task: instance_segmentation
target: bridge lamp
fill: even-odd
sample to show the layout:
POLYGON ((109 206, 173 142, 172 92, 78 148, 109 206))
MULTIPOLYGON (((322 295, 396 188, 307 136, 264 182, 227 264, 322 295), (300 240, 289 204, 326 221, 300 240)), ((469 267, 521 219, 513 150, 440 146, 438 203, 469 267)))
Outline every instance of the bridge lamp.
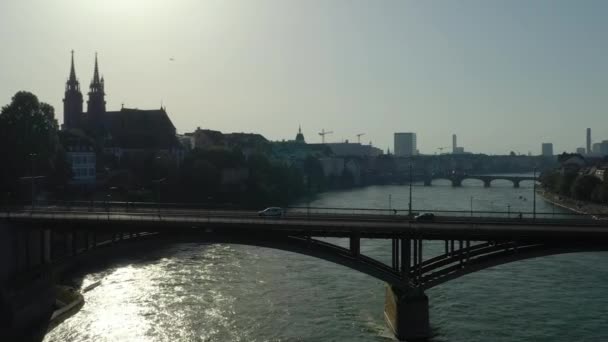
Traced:
POLYGON ((537 218, 536 217, 536 173, 537 169, 535 166, 533 169, 533 219, 537 218))

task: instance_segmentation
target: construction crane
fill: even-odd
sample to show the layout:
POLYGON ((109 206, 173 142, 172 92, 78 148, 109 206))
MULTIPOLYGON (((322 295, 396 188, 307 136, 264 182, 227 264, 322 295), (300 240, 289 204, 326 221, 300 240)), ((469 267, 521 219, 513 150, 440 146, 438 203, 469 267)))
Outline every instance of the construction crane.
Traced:
POLYGON ((322 131, 318 133, 322 138, 322 142, 324 145, 325 141, 325 135, 332 134, 333 134, 333 131, 325 131, 323 128, 322 131))
POLYGON ((359 145, 361 141, 360 140, 361 136, 365 135, 365 133, 358 133, 360 134, 356 134, 359 145))
POLYGON ((440 151, 440 154, 443 153, 444 148, 445 149, 450 147, 448 146, 443 146, 445 147, 440 147, 436 148, 440 151))

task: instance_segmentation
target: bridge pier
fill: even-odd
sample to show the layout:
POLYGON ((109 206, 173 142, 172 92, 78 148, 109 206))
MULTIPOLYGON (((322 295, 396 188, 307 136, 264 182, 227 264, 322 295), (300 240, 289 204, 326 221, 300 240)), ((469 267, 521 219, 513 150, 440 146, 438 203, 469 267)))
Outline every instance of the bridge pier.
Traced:
POLYGON ((411 289, 405 290, 397 288, 387 283, 384 312, 385 319, 386 323, 399 341, 426 341, 430 336, 429 309, 428 298, 421 289, 411 289))
POLYGON ((489 180, 484 180, 484 186, 485 188, 489 188, 491 185, 491 181, 489 180))
POLYGON ((520 183, 519 181, 515 181, 515 179, 513 182, 514 188, 518 188, 520 187, 520 183))

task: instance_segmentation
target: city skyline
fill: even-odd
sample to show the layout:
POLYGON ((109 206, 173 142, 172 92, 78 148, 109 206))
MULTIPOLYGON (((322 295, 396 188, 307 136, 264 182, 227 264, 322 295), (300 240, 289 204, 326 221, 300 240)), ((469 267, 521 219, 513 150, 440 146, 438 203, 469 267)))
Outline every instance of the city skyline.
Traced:
POLYGON ((364 2, 307 3, 267 1, 251 4, 212 1, 148 2, 142 11, 142 1, 112 1, 99 5, 64 0, 50 5, 41 1, 13 2, 0 4, 2 40, 6 53, 0 56, 5 75, 0 91, 3 104, 18 90, 30 90, 55 107, 56 116, 61 124, 61 89, 69 69, 69 52, 74 49, 80 81, 86 84, 92 76, 94 55, 97 50, 107 84, 109 110, 117 110, 122 105, 155 108, 165 105, 180 133, 191 131, 199 126, 229 132, 257 132, 272 140, 292 139, 300 123, 308 142, 321 142, 317 133, 323 129, 335 131, 327 141, 356 140, 356 134, 365 133, 363 142, 385 149, 392 145, 393 132, 408 131, 417 133, 420 153, 434 154, 440 146, 450 146, 452 133, 459 135, 459 144, 472 153, 505 154, 511 152, 540 154, 540 142, 553 142, 555 154, 585 146, 585 128, 593 128, 593 144, 608 138, 608 130, 602 127, 605 68, 599 68, 607 49, 602 37, 607 6, 601 2, 571 3, 540 1, 523 6, 516 4, 487 4, 470 1, 459 4, 424 4, 411 2, 374 5, 364 2), (86 29, 90 21, 108 23, 99 29, 86 29))

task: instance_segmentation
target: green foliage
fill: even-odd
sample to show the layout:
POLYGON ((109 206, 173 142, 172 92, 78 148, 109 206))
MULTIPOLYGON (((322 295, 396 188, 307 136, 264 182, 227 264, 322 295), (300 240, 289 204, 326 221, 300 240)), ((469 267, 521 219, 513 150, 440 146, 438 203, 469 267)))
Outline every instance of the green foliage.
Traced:
POLYGON ((593 190, 591 194, 591 200, 595 202, 600 203, 606 204, 608 201, 608 183, 605 181, 597 185, 593 190))
POLYGON ((576 172, 571 171, 565 173, 561 175, 558 183, 557 186, 558 193, 565 196, 571 196, 571 191, 572 185, 575 180, 577 176, 576 172))
POLYGON ((69 169, 66 165, 57 134, 58 125, 54 115, 53 107, 45 103, 40 102, 34 94, 20 90, 13 97, 11 103, 3 107, 0 112, 0 154, 3 158, 2 162, 3 166, 0 172, 0 186, 4 192, 16 192, 19 188, 19 178, 31 175, 33 171, 37 176, 42 175, 46 177, 45 183, 54 186, 60 186, 66 183, 69 176, 69 169))
POLYGON ((327 187, 327 181, 324 175, 323 168, 319 160, 312 156, 308 156, 303 163, 303 171, 305 178, 305 182, 308 192, 312 193, 324 191, 327 187))
POLYGON ((560 175, 558 171, 553 170, 551 171, 547 171, 542 173, 539 178, 540 178, 540 182, 543 187, 548 190, 554 192, 558 192, 559 190, 560 175))
POLYGON ((597 177, 590 175, 583 175, 581 176, 577 176, 572 184, 570 192, 572 197, 579 200, 590 200, 592 196, 592 192, 594 191, 595 187, 601 184, 601 181, 597 177))

